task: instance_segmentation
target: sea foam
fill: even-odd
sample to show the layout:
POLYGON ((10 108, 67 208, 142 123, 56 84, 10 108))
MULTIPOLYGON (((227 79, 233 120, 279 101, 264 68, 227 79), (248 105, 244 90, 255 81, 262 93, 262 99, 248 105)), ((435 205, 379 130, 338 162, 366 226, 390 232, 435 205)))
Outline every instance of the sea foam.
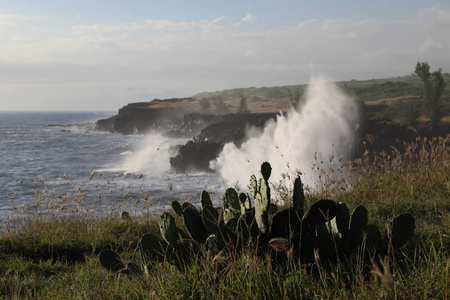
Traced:
POLYGON ((244 187, 248 184, 250 176, 254 174, 260 178, 259 168, 262 162, 269 161, 273 169, 271 182, 278 182, 283 181, 283 174, 295 174, 301 171, 303 183, 313 187, 318 183, 318 175, 313 167, 316 160, 323 160, 322 168, 333 168, 332 162, 327 159, 331 156, 348 158, 355 141, 355 126, 358 121, 358 111, 356 101, 336 85, 328 82, 323 78, 313 78, 310 83, 299 106, 290 110, 285 116, 280 114, 275 121, 269 121, 262 131, 253 129, 248 131, 248 140, 239 148, 232 143, 226 144, 216 163, 222 177, 228 186, 238 185, 244 187))

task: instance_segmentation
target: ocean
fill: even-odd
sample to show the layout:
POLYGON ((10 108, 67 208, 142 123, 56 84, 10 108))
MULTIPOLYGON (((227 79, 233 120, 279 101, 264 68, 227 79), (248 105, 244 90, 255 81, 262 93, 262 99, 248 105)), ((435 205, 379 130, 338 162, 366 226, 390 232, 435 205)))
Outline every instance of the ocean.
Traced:
POLYGON ((90 127, 81 125, 114 115, 114 112, 0 112, 0 226, 17 218, 28 219, 63 214, 120 215, 122 211, 130 211, 135 214, 160 213, 168 208, 173 200, 197 202, 203 189, 218 195, 214 199, 218 201, 219 194, 225 192, 225 186, 218 173, 171 174, 169 161, 171 146, 185 143, 187 139, 169 138, 157 134, 141 135, 124 135, 93 131, 90 127))

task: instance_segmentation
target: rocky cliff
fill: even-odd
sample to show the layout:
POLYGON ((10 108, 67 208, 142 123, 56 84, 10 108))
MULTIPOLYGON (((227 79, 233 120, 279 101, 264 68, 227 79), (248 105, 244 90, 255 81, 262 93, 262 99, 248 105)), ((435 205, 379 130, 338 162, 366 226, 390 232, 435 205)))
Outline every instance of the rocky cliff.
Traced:
POLYGON ((269 119, 275 119, 278 114, 272 113, 266 113, 262 114, 231 114, 216 116, 210 120, 209 125, 205 126, 198 135, 184 145, 178 147, 177 155, 170 158, 172 170, 178 173, 194 172, 199 171, 211 171, 209 167, 209 162, 217 157, 226 143, 232 142, 239 146, 246 140, 246 128, 253 127, 262 128, 269 119))
POLYGON ((158 132, 170 137, 187 137, 192 139, 184 145, 178 145, 175 150, 176 155, 170 158, 171 167, 174 172, 179 173, 206 171, 210 171, 209 162, 216 158, 226 143, 232 142, 238 145, 245 141, 246 128, 250 126, 261 128, 269 119, 276 119, 277 113, 263 113, 253 114, 249 113, 219 114, 208 114, 198 113, 199 109, 191 98, 183 98, 181 99, 155 100, 147 103, 135 103, 129 104, 120 109, 117 115, 110 118, 96 121, 96 130, 124 134, 146 134, 152 132, 158 132))
MULTIPOLYGON (((204 171, 210 171, 209 162, 217 157, 226 143, 232 142, 239 146, 246 140, 246 128, 251 126, 261 128, 270 119, 276 119, 277 113, 215 114, 208 114, 200 113, 200 107, 190 97, 181 99, 157 100, 147 103, 132 103, 120 109, 118 115, 96 122, 96 130, 125 134, 139 133, 144 134, 155 131, 170 137, 187 137, 192 139, 184 145, 177 145, 173 151, 174 155, 170 159, 171 167, 174 172, 181 173, 204 171)), ((392 151, 391 146, 401 150, 404 142, 414 141, 417 136, 427 137, 440 136, 446 136, 450 131, 450 123, 446 123, 431 131, 425 125, 412 129, 405 126, 382 120, 371 120, 364 118, 360 122, 361 127, 358 133, 358 139, 360 143, 364 142, 364 146, 355 147, 353 157, 361 156, 366 150, 389 153, 392 151)))
POLYGON ((173 125, 181 123, 186 112, 175 105, 178 103, 191 100, 188 98, 186 99, 169 99, 167 103, 162 104, 163 100, 153 100, 152 102, 136 103, 129 104, 120 109, 117 115, 107 119, 97 121, 97 130, 114 132, 115 133, 128 134, 139 133, 144 134, 153 131, 160 131, 164 132, 170 130, 173 125))

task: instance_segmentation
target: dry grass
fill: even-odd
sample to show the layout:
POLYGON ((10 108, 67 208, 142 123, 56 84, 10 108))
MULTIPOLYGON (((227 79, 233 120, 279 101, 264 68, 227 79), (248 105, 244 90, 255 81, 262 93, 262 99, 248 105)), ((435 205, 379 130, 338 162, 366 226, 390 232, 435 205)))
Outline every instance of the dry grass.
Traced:
POLYGON ((143 232, 158 232, 157 222, 153 219, 135 219, 126 221, 115 218, 108 218, 64 216, 30 222, 19 231, 4 233, 0 236, 0 297, 8 299, 101 299, 147 298, 174 299, 335 299, 448 299, 450 295, 450 179, 450 137, 429 140, 419 138, 413 143, 405 143, 402 149, 392 149, 392 153, 366 153, 364 157, 350 163, 331 157, 341 169, 333 171, 318 169, 322 176, 322 189, 308 192, 307 199, 311 202, 318 198, 330 198, 347 203, 351 208, 363 203, 368 209, 370 214, 369 219, 378 225, 400 212, 411 212, 416 216, 417 228, 413 239, 395 256, 389 257, 389 262, 397 262, 389 268, 386 259, 373 264, 373 272, 365 273, 357 264, 349 271, 338 265, 324 270, 319 257, 313 267, 318 271, 311 273, 306 266, 293 265, 288 273, 275 272, 267 258, 259 257, 251 248, 234 257, 206 255, 193 259, 189 268, 182 271, 168 264, 154 264, 150 274, 129 276, 109 273, 100 266, 96 256, 99 250, 108 248, 119 252, 124 261, 137 260, 136 243, 143 232))

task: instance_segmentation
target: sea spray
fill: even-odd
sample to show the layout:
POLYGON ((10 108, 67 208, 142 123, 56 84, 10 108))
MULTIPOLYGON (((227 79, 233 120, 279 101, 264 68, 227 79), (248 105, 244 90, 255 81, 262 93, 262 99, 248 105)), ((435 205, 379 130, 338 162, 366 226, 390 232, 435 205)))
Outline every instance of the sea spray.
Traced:
POLYGON ((175 143, 180 142, 176 139, 172 139, 166 138, 159 134, 148 134, 150 135, 136 137, 136 140, 128 144, 128 149, 120 153, 116 160, 108 167, 103 168, 96 171, 123 172, 125 176, 127 174, 141 174, 139 173, 152 174, 158 177, 170 171, 170 167, 169 159, 171 146, 175 143))
POLYGON ((182 198, 189 199, 192 197, 196 198, 198 193, 205 189, 212 192, 218 192, 223 190, 223 182, 218 175, 214 176, 209 173, 176 174, 171 171, 170 162, 170 157, 176 155, 176 148, 175 146, 185 144, 188 138, 171 138, 155 133, 151 133, 147 135, 137 135, 127 138, 132 138, 125 147, 121 146, 121 152, 117 152, 115 161, 107 166, 103 168, 95 170, 95 174, 103 174, 103 176, 114 176, 114 185, 129 187, 130 194, 142 192, 161 203, 169 200, 182 198))
POLYGON ((301 171, 303 182, 312 187, 318 187, 319 181, 317 169, 314 169, 314 164, 323 160, 321 167, 325 169, 333 168, 333 160, 329 160, 329 156, 348 158, 355 141, 355 126, 358 121, 358 111, 356 101, 333 83, 329 83, 323 78, 313 78, 305 92, 303 104, 299 108, 289 110, 286 116, 279 115, 276 122, 272 121, 267 124, 262 132, 254 131, 248 131, 248 140, 239 148, 232 143, 226 144, 222 152, 217 159, 217 164, 221 175, 227 185, 232 186, 237 184, 242 187, 247 186, 249 178, 253 174, 260 176, 259 167, 263 161, 269 161, 273 168, 271 181, 275 183, 283 182, 283 174, 294 174, 301 171))
POLYGON ((127 173, 144 173, 151 172, 159 175, 170 170, 169 157, 169 153, 170 143, 168 139, 158 134, 152 134, 145 137, 141 144, 134 149, 131 153, 127 154, 125 159, 117 167, 127 173))

